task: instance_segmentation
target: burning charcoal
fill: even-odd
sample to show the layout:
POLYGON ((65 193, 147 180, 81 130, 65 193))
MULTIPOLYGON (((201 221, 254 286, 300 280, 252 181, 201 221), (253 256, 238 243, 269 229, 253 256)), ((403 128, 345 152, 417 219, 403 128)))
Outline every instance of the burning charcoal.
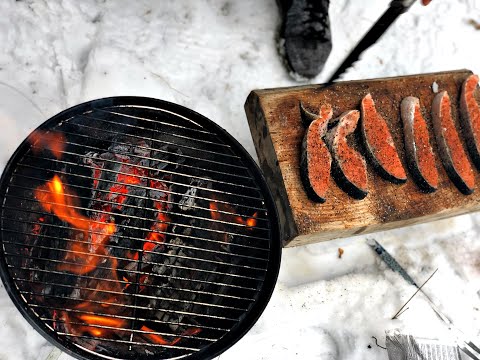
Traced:
POLYGON ((405 148, 408 166, 417 185, 423 190, 427 192, 432 192, 436 190, 438 186, 438 173, 435 164, 435 159, 432 148, 430 144, 427 124, 421 113, 419 99, 414 97, 407 97, 402 100, 401 107, 401 115, 403 123, 405 142, 405 148))
POLYGON ((30 261, 28 257, 35 256, 33 252, 40 250, 35 245, 41 245, 43 237, 48 229, 48 226, 43 226, 45 222, 46 218, 45 216, 41 216, 37 218, 37 222, 32 225, 31 233, 27 237, 25 242, 33 247, 26 247, 23 249, 24 253, 23 255, 28 256, 22 260, 23 262, 22 266, 28 266, 28 262, 30 261))
POLYGON ((453 120, 450 99, 448 92, 444 91, 437 94, 434 99, 432 105, 432 112, 433 126, 440 157, 448 176, 455 185, 463 194, 467 195, 473 193, 474 183, 474 175, 468 159, 461 142, 453 120))
MULTIPOLYGON (((45 303, 55 306, 60 296, 73 311, 61 311, 44 314, 54 319, 52 326, 58 331, 79 337, 78 343, 87 348, 110 355, 112 351, 102 345, 101 339, 130 340, 131 330, 136 331, 134 338, 139 343, 150 342, 172 346, 183 341, 182 336, 193 336, 200 331, 199 324, 218 326, 231 326, 231 320, 210 319, 208 315, 219 310, 211 305, 222 304, 220 308, 227 307, 232 298, 220 296, 232 291, 227 285, 234 285, 232 293, 245 298, 251 294, 243 294, 239 288, 244 285, 256 290, 260 281, 229 276, 230 265, 240 261, 230 247, 241 241, 240 235, 252 231, 256 214, 241 216, 223 200, 213 197, 212 181, 205 177, 199 178, 194 167, 186 163, 180 150, 167 146, 157 151, 149 151, 150 145, 144 141, 120 137, 114 139, 106 151, 87 152, 78 165, 87 170, 84 176, 90 180, 91 193, 82 195, 91 200, 83 205, 64 179, 57 176, 37 190, 45 190, 45 194, 36 196, 44 208, 54 214, 54 220, 66 224, 64 238, 69 238, 67 252, 60 252, 61 265, 54 263, 51 269, 64 274, 55 283, 68 285, 61 292, 54 287, 44 286, 45 303), (60 208, 49 208, 50 201, 61 204, 60 208), (171 332, 172 336, 162 337, 161 332, 171 332), (148 320, 130 321, 132 317, 148 320)), ((175 348, 151 348, 153 354, 177 355, 175 348)), ((240 310, 233 309, 233 314, 225 313, 225 317, 235 317, 240 310)), ((189 338, 189 344, 195 345, 199 340, 189 338)), ((43 231, 43 227, 35 227, 34 232, 43 231)))
POLYGON ((476 167, 480 170, 480 107, 475 97, 475 93, 478 87, 479 77, 476 75, 470 75, 465 81, 462 86, 462 90, 460 100, 460 106, 462 125, 466 140, 467 148, 472 159, 476 167))
POLYGON ((361 133, 368 155, 379 174, 387 180, 397 184, 407 182, 406 174, 399 157, 389 129, 385 120, 377 111, 372 96, 368 93, 363 99, 361 103, 361 113, 362 117, 361 124, 361 133))
POLYGON ((351 196, 357 199, 363 199, 367 194, 367 180, 366 163, 362 156, 348 144, 347 137, 355 131, 360 115, 357 109, 343 113, 336 121, 337 125, 328 131, 325 139, 333 158, 332 171, 334 178, 339 186, 341 188, 351 196))
POLYGON ((320 109, 320 113, 316 119, 311 122, 302 141, 300 166, 301 178, 308 196, 313 200, 323 203, 326 199, 326 193, 328 189, 329 183, 331 163, 332 159, 329 151, 323 139, 327 131, 327 125, 333 114, 331 106, 323 105, 320 109))
MULTIPOLYGON (((113 143, 108 152, 93 157, 88 160, 94 165, 93 173, 94 181, 93 199, 89 205, 92 213, 91 218, 100 223, 112 222, 117 224, 117 232, 111 236, 110 242, 125 247, 132 247, 130 238, 140 237, 138 231, 132 228, 143 228, 143 221, 136 216, 136 207, 144 207, 147 195, 148 180, 144 178, 149 175, 147 169, 149 165, 147 158, 149 154, 145 142, 141 141, 137 144, 125 145, 122 140, 121 144, 113 143)), ((124 257, 123 251, 112 250, 111 255, 124 257)))

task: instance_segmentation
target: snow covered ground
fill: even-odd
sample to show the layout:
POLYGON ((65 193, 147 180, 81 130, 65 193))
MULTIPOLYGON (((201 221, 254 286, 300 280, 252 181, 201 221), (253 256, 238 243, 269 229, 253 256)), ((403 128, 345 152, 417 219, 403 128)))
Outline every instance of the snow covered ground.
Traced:
MULTIPOLYGON (((107 0, 0 0, 0 11, 0 170, 24 137, 44 120, 65 108, 90 99, 116 95, 141 95, 172 101, 194 109, 221 125, 239 140, 251 154, 255 152, 242 106, 251 89, 297 85, 286 73, 278 56, 274 39, 279 20, 275 0, 215 1, 107 0)), ((389 320, 414 291, 404 280, 386 268, 365 243, 365 236, 284 250, 280 277, 270 304, 256 325, 243 339, 222 355, 220 359, 314 359, 329 360, 352 359, 387 360, 386 351, 376 346, 371 337, 375 335, 383 346, 387 329, 398 328, 426 337, 442 336, 444 329, 421 296, 417 296, 399 320, 389 320), (345 250, 342 260, 337 257, 338 246, 345 250)), ((435 0, 427 8, 417 4, 373 47, 368 51, 344 79, 358 79, 467 68, 480 74, 480 33, 469 20, 480 22, 480 2, 473 0, 435 0)), ((480 334, 480 215, 475 214, 373 235, 408 269, 418 282, 423 282, 436 268, 440 269, 426 287, 426 291, 440 301, 455 323, 478 338, 480 334)), ((324 72, 311 82, 323 82, 388 4, 388 0, 333 0, 330 9, 334 47, 324 72)), ((2 287, 0 291, 0 360, 71 359, 68 355, 57 352, 19 315, 2 287)))

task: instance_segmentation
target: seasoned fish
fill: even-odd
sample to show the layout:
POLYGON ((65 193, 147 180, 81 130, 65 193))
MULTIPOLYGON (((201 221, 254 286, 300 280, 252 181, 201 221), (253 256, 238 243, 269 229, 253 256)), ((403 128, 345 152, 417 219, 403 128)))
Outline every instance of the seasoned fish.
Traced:
POLYGON ((462 86, 460 101, 461 122, 465 137, 468 151, 476 167, 480 170, 480 107, 474 96, 478 86, 479 78, 477 75, 470 75, 465 81, 462 86))
POLYGON ((438 172, 435 165, 435 159, 429 139, 427 124, 420 110, 420 103, 418 98, 409 96, 403 99, 401 103, 401 116, 403 123, 406 156, 408 166, 416 184, 423 190, 427 192, 434 192, 438 187, 438 172))
POLYGON ((362 100, 361 105, 361 134, 368 154, 375 168, 379 174, 387 180, 397 184, 407 182, 406 173, 401 162, 394 143, 389 129, 385 120, 377 111, 371 94, 367 94, 362 100))
POLYGON ((461 192, 467 195, 473 193, 474 183, 474 176, 473 171, 459 137, 459 135, 456 129, 452 115, 450 97, 446 91, 442 91, 435 96, 432 105, 432 115, 434 131, 440 157, 444 167, 450 179, 461 192))
POLYGON ((329 151, 323 139, 327 131, 327 125, 333 114, 332 109, 330 105, 323 105, 320 109, 320 113, 315 120, 312 121, 308 127, 302 142, 300 168, 301 178, 308 196, 313 200, 323 203, 326 199, 326 193, 328 189, 332 159, 329 151))
POLYGON ((344 113, 339 116, 337 125, 328 131, 325 140, 331 152, 333 160, 332 167, 332 173, 337 184, 352 197, 358 199, 362 199, 368 194, 367 185, 367 181, 366 162, 362 156, 348 144, 347 137, 355 131, 361 114, 356 110, 352 110, 344 113))

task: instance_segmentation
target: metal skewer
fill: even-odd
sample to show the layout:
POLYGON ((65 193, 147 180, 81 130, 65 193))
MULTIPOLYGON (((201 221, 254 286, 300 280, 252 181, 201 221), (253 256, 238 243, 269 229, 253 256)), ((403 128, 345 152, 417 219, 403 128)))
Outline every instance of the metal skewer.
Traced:
MULTIPOLYGON (((399 273, 406 281, 416 287, 418 292, 422 293, 432 309, 441 320, 447 325, 449 330, 454 334, 458 347, 473 360, 480 360, 480 348, 470 340, 466 339, 466 335, 459 329, 455 327, 453 323, 440 309, 439 305, 432 300, 422 289, 423 285, 419 286, 413 279, 390 254, 385 249, 383 246, 373 239, 367 239, 367 243, 387 265, 389 267, 395 272, 399 273)), ((397 312, 396 316, 398 316, 397 312)))

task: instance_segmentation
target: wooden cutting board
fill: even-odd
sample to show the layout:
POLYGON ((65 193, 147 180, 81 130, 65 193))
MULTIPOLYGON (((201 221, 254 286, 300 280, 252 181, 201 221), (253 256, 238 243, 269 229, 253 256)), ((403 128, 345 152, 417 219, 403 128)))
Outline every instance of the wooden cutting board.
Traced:
MULTIPOLYGON (((246 101, 245 109, 261 167, 276 201, 284 246, 294 246, 383 230, 439 219, 470 212, 480 209, 480 173, 471 163, 475 176, 475 191, 469 195, 463 195, 448 177, 440 158, 433 131, 431 114, 432 102, 436 94, 433 90, 438 84, 438 91, 447 91, 451 98, 454 121, 463 146, 466 150, 464 137, 459 124, 459 101, 462 82, 472 73, 467 70, 359 81, 339 82, 329 86, 316 85, 252 91, 246 101), (310 111, 317 111, 322 104, 329 103, 333 108, 333 119, 348 110, 359 110, 362 98, 369 93, 373 96, 378 111, 387 122, 401 161, 407 173, 407 181, 403 184, 395 184, 382 178, 374 169, 371 162, 367 160, 368 195, 362 200, 353 198, 339 187, 334 180, 330 179, 325 202, 320 204, 308 197, 300 177, 301 144, 306 131, 300 115, 300 102, 310 111), (426 121, 439 177, 438 189, 432 193, 423 192, 413 180, 406 163, 403 125, 400 115, 400 103, 406 96, 414 96, 420 99, 421 110, 426 121)), ((359 152, 365 151, 359 131, 360 124, 351 138, 351 146, 359 152)))

